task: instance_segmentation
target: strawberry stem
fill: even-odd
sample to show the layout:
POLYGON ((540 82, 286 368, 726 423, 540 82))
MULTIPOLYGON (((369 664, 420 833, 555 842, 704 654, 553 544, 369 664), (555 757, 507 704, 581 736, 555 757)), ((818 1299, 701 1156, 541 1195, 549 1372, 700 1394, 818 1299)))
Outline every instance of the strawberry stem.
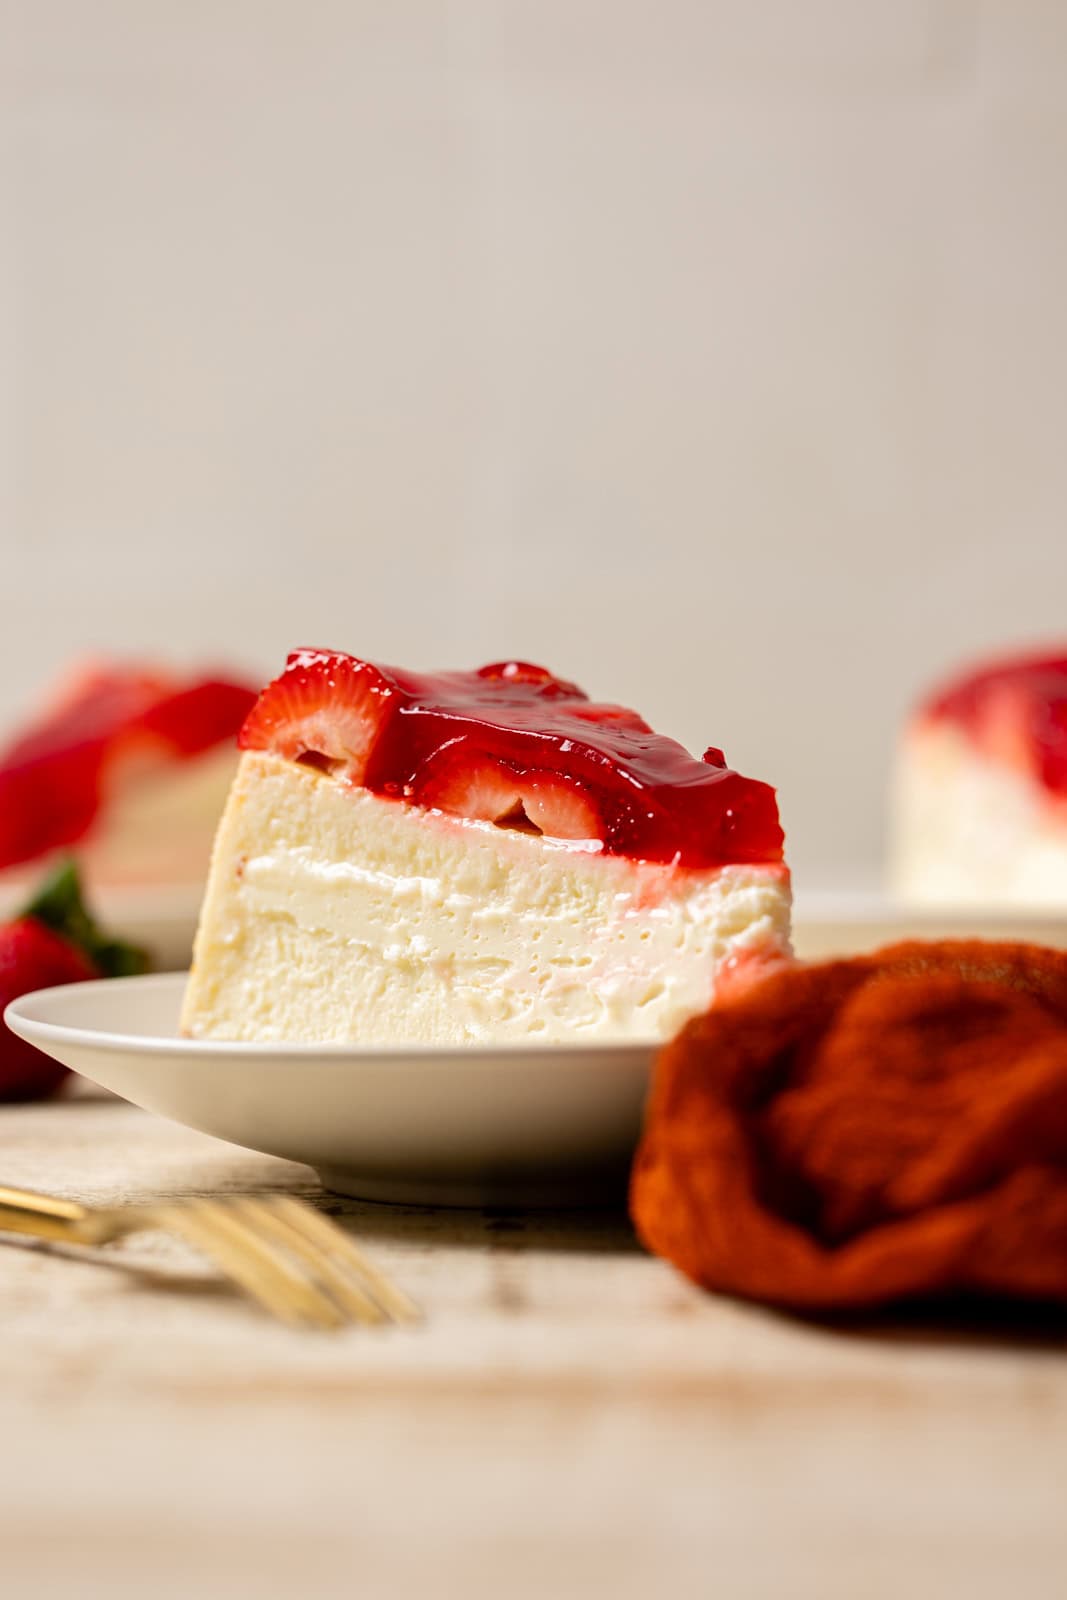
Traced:
POLYGON ((85 906, 77 863, 68 857, 52 872, 21 914, 37 920, 81 949, 104 977, 128 976, 145 972, 150 964, 145 949, 122 940, 109 938, 100 928, 85 906))

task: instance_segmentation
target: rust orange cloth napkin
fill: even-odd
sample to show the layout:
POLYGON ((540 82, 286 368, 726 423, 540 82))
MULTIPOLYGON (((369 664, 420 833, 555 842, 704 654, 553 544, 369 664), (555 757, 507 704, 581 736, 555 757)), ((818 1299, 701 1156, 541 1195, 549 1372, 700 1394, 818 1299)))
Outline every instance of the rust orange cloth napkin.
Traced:
POLYGON ((948 941, 898 944, 862 958, 781 969, 691 1022, 659 1057, 631 1187, 631 1212, 643 1242, 705 1287, 797 1309, 825 1310, 874 1306, 904 1297, 970 1290, 1067 1302, 1067 953, 1021 944, 948 941))

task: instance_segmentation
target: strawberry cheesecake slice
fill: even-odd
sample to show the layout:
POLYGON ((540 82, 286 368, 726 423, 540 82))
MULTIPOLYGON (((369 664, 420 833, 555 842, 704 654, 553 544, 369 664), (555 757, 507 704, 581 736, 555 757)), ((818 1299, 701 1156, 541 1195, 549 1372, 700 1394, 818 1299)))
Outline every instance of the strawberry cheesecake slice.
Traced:
POLYGON ((1067 908, 1067 653, 1061 651, 1004 659, 973 670, 943 686, 918 709, 904 733, 898 759, 894 794, 891 872, 894 891, 909 903, 946 907, 1067 908))
POLYGON ((91 886, 202 884, 206 875, 215 826, 236 766, 236 736, 256 696, 247 686, 217 677, 180 677, 152 666, 108 664, 80 666, 38 715, 0 750, 0 871, 6 885, 37 878, 42 861, 59 853, 76 853, 91 886))
POLYGON ((188 1035, 232 1039, 444 1044, 665 1037, 710 1002, 723 972, 788 955, 790 892, 773 789, 732 772, 717 749, 697 760, 626 708, 596 703, 543 668, 512 661, 470 672, 420 674, 379 666, 339 652, 302 649, 261 695, 239 735, 243 756, 218 833, 181 1022, 188 1035))

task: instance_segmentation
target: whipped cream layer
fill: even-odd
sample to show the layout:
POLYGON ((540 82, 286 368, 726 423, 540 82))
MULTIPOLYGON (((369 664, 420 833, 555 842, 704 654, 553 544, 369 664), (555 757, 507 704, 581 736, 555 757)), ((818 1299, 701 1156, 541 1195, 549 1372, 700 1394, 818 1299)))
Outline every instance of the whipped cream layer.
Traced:
POLYGON ((429 811, 351 787, 324 773, 266 754, 244 754, 218 834, 182 1020, 183 1031, 203 1037, 403 1044, 664 1038, 710 1003, 718 973, 743 959, 780 958, 789 952, 790 891, 787 870, 778 864, 685 869, 606 855, 590 842, 565 841, 429 811))
POLYGON ((895 775, 892 824, 891 887, 897 896, 913 904, 946 907, 1062 908, 1067 905, 1067 803, 1020 766, 997 761, 986 755, 962 725, 932 719, 915 725, 905 736, 895 775))

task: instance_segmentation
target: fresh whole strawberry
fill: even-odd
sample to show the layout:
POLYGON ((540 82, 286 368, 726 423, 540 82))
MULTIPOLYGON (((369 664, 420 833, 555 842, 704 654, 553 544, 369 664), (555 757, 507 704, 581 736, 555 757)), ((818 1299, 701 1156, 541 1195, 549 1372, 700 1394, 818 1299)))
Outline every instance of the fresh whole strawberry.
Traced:
MULTIPOLYGON (((131 945, 107 939, 94 924, 82 901, 77 873, 73 863, 67 863, 52 876, 35 899, 18 918, 0 925, 0 1016, 10 1001, 33 990, 105 976, 123 975, 145 970, 145 954, 131 945)), ((27 1100, 50 1095, 66 1077, 69 1069, 18 1037, 0 1021, 0 1100, 27 1100)))
MULTIPOLYGON (((98 977, 97 968, 77 946, 30 916, 0 925, 0 1007, 31 990, 98 977)), ((34 1099, 51 1093, 66 1076, 68 1069, 12 1033, 5 1023, 0 1044, 0 1100, 34 1099)))

